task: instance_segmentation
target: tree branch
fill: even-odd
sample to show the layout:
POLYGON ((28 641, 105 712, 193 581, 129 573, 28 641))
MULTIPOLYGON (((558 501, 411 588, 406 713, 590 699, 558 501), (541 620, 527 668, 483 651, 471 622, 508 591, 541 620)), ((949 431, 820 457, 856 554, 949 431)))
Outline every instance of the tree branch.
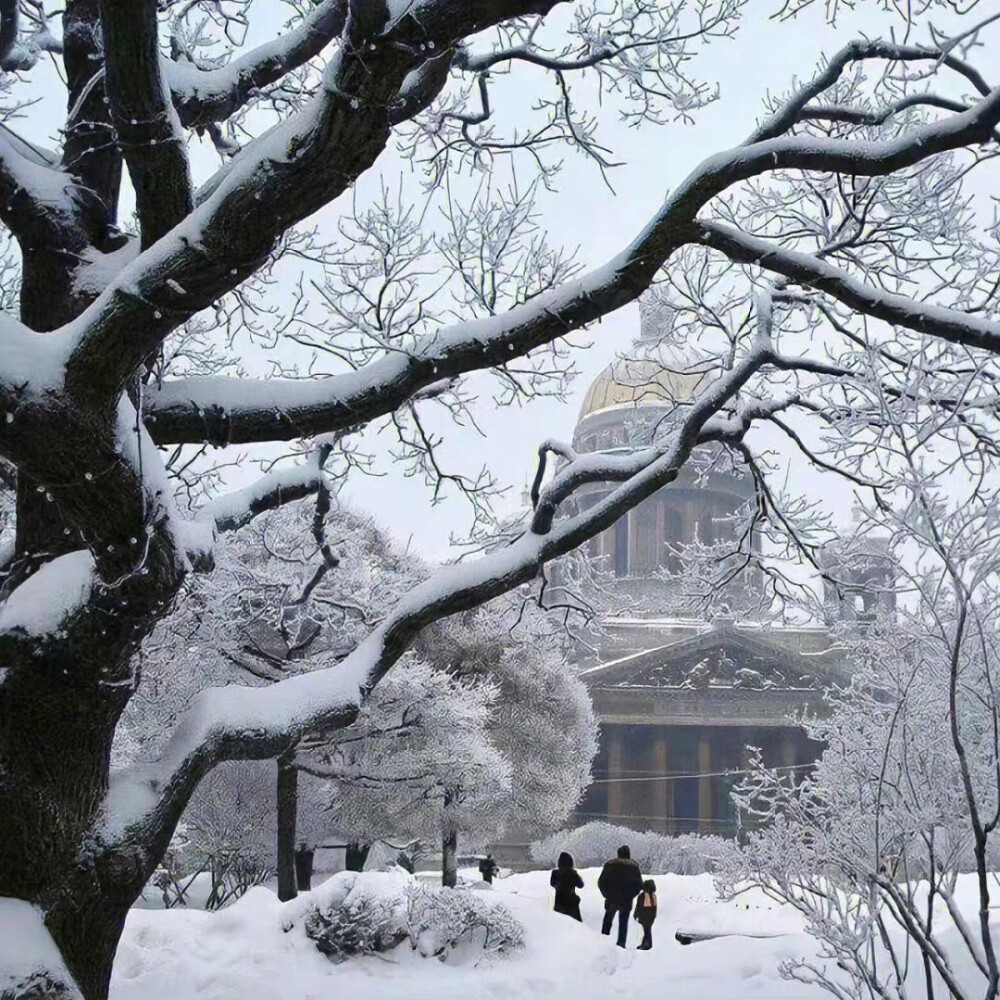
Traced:
POLYGON ((303 465, 271 472, 250 486, 219 498, 198 509, 198 519, 212 523, 217 532, 222 533, 237 530, 250 523, 254 518, 267 511, 316 493, 323 488, 325 482, 322 468, 314 458, 303 465))
POLYGON ((158 38, 157 0, 100 0, 100 10, 104 49, 105 85, 116 141, 124 156, 134 188, 141 233, 141 248, 146 249, 183 219, 193 208, 192 189, 186 144, 162 77, 158 38))
POLYGON ((222 68, 200 69, 189 61, 164 61, 163 70, 181 123, 189 128, 225 121, 252 100, 261 89, 277 82, 290 72, 304 65, 321 52, 345 27, 349 0, 322 0, 293 28, 240 56, 222 68))
POLYGON ((701 221, 696 224, 700 243, 718 250, 731 260, 747 264, 754 264, 802 285, 823 291, 857 311, 881 320, 956 343, 1000 353, 1000 323, 956 310, 921 302, 870 286, 815 255, 786 249, 722 223, 701 221))
POLYGON ((782 135, 797 121, 801 120, 807 104, 835 84, 849 64, 870 59, 909 61, 935 61, 965 76, 982 96, 990 96, 991 88, 978 72, 961 59, 936 49, 930 49, 912 45, 902 45, 881 40, 860 39, 849 43, 831 58, 828 64, 813 81, 796 92, 747 139, 747 146, 782 135))
POLYGON ((387 25, 388 10, 376 17, 376 4, 352 4, 343 33, 343 46, 324 74, 322 89, 302 110, 249 145, 221 172, 209 195, 184 221, 137 258, 73 325, 80 342, 67 367, 67 385, 86 398, 118 395, 140 365, 174 329, 254 273, 284 232, 343 192, 384 150, 392 124, 392 107, 410 74, 426 61, 427 50, 447 50, 468 33, 526 11, 526 7, 547 9, 550 3, 528 4, 514 0, 477 0, 457 8, 444 3, 422 6, 419 19, 408 14, 387 25))

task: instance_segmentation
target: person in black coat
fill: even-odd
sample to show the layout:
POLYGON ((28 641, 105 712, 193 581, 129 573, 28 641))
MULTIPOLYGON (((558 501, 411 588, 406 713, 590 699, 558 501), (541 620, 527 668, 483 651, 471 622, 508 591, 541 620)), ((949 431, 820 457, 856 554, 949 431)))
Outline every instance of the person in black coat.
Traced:
POLYGON ((555 890, 554 911, 570 916, 577 920, 583 922, 580 910, 580 899, 576 890, 583 887, 584 883, 581 877, 574 867, 574 860, 568 852, 562 852, 559 856, 556 869, 551 870, 550 884, 555 890))
POLYGON ((311 879, 313 872, 314 850, 301 841, 294 853, 294 865, 297 889, 301 892, 310 891, 311 887, 311 879))
POLYGON ((642 890, 643 880, 639 867, 630 857, 630 848, 626 844, 618 849, 616 858, 605 863, 598 880, 598 887, 605 901, 605 913, 602 926, 602 934, 609 936, 616 912, 618 915, 618 946, 624 948, 626 944, 628 924, 633 900, 642 890))
POLYGON ((634 915, 644 932, 642 940, 638 947, 639 950, 651 950, 652 944, 651 927, 656 918, 657 911, 656 888, 654 880, 648 879, 643 883, 642 890, 637 899, 634 915))
POLYGON ((491 885, 494 877, 498 875, 500 869, 491 853, 488 853, 479 863, 478 867, 484 881, 491 885))

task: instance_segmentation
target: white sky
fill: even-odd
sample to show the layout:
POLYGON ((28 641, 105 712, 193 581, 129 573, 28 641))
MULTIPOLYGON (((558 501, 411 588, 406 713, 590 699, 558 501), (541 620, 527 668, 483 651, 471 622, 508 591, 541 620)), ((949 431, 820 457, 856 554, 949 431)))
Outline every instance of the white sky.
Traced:
MULTIPOLYGON (((859 33, 884 36, 901 26, 872 0, 859 3, 860 11, 844 11, 834 27, 824 21, 824 3, 818 2, 792 22, 770 21, 779 0, 752 0, 736 38, 712 42, 689 68, 700 79, 720 85, 720 100, 696 113, 696 124, 627 129, 618 124, 613 106, 593 110, 602 117, 601 140, 612 149, 612 159, 626 163, 610 174, 615 193, 608 190, 595 166, 581 156, 569 155, 555 194, 545 193, 538 202, 550 245, 579 249, 579 260, 588 267, 600 264, 630 241, 659 207, 668 189, 677 185, 706 156, 739 143, 751 129, 767 92, 785 91, 795 77, 810 77, 821 54, 830 54, 859 33)), ((594 345, 577 353, 576 363, 581 372, 566 403, 542 398, 523 408, 511 407, 494 412, 489 403, 489 385, 477 416, 485 438, 468 428, 451 432, 443 454, 451 470, 474 476, 484 462, 510 492, 500 509, 519 507, 521 490, 533 475, 536 447, 546 437, 570 439, 587 385, 618 353, 626 350, 639 331, 638 307, 632 305, 611 316, 581 337, 594 345)), ((406 479, 383 450, 380 462, 381 478, 356 477, 345 494, 355 505, 372 513, 397 536, 431 558, 448 555, 450 534, 462 535, 471 524, 468 503, 453 494, 432 508, 429 490, 420 479, 406 479)), ((51 144, 61 118, 62 93, 54 78, 39 74, 32 89, 48 99, 29 111, 19 130, 30 139, 51 144)), ((530 106, 540 70, 525 66, 503 88, 504 103, 497 111, 506 117, 515 114, 517 101, 530 106)), ((380 172, 394 188, 400 165, 391 157, 379 163, 363 180, 364 187, 376 187, 380 172)), ((826 489, 800 462, 789 470, 798 484, 811 493, 826 489)), ((270 11, 283 16, 281 5, 259 5, 256 27, 265 32, 270 11)), ((849 520, 849 490, 838 508, 845 523, 849 520)), ((335 218, 336 205, 322 216, 323 224, 335 218)), ((948 27, 943 14, 934 25, 948 27)), ((214 169, 214 162, 204 161, 205 170, 214 169)), ((926 38, 926 29, 920 29, 917 40, 926 38)))

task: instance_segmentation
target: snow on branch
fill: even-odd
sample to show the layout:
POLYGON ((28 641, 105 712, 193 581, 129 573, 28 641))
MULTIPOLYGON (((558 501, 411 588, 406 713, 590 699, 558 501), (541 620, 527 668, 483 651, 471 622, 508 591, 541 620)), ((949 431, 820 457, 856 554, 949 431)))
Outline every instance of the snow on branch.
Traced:
POLYGON ((1000 354, 1000 322, 987 320, 981 316, 923 302, 868 285, 823 259, 808 253, 787 249, 723 223, 706 221, 697 223, 700 243, 718 250, 732 260, 761 267, 800 284, 823 291, 857 311, 892 324, 935 336, 957 344, 982 348, 1000 354))
POLYGON ((0 70, 7 72, 25 71, 33 67, 44 52, 59 52, 61 47, 47 30, 43 28, 27 36, 21 36, 20 21, 19 0, 0 0, 0 70))
POLYGON ((96 568, 94 558, 88 550, 77 550, 61 556, 45 564, 11 593, 0 605, 0 634, 22 633, 32 636, 43 636, 53 634, 76 612, 84 607, 90 598, 96 578, 96 568))
POLYGON ((60 225, 62 219, 73 213, 73 179, 60 168, 58 158, 48 151, 27 142, 5 125, 0 124, 0 217, 14 234, 24 234, 30 230, 36 232, 60 225))
POLYGON ((224 66, 202 69, 189 60, 165 60, 163 68, 181 123, 187 127, 198 127, 226 120, 255 98, 261 89, 275 83, 319 54, 343 30, 348 6, 347 0, 322 0, 294 27, 241 55, 224 66))
MULTIPOLYGON (((149 403, 150 432, 158 443, 239 443, 292 438, 331 431, 393 412, 419 390, 439 380, 501 364, 596 320, 637 298, 651 283, 657 270, 684 244, 710 242, 715 237, 694 219, 705 204, 733 184, 766 172, 791 168, 879 176, 914 164, 931 155, 989 139, 1000 118, 999 87, 971 108, 882 142, 803 136, 783 136, 719 153, 702 162, 626 249, 597 269, 547 291, 501 315, 455 324, 422 339, 409 354, 391 353, 359 369, 320 380, 192 378, 166 382, 151 393, 149 403)), ((940 309, 936 333, 949 328, 953 339, 973 335, 983 321, 940 309)), ((895 310, 900 322, 930 314, 930 307, 901 308, 907 300, 900 299, 895 310)))
POLYGON ((851 63, 872 59, 903 61, 932 61, 954 70, 967 78, 982 96, 989 96, 991 89, 979 73, 961 59, 940 49, 895 43, 882 40, 859 39, 849 43, 834 55, 816 78, 793 95, 750 136, 746 144, 756 143, 782 135, 796 122, 808 117, 807 108, 808 103, 833 86, 851 63))
POLYGON ((6 314, 0 313, 0 441, 15 422, 19 401, 28 394, 40 394, 47 390, 58 389, 62 382, 65 362, 72 344, 69 337, 57 334, 39 334, 6 314))
POLYGON ((324 474, 318 461, 313 460, 304 465, 272 471, 248 487, 223 496, 202 507, 198 512, 198 519, 211 522, 219 533, 236 530, 244 526, 260 514, 296 500, 316 493, 324 486, 324 474))
POLYGON ((744 360, 710 384, 680 417, 676 431, 628 478, 594 506, 554 523, 547 533, 527 532, 510 545, 471 561, 450 565, 410 591, 389 616, 341 662, 259 688, 232 686, 202 691, 185 713, 158 761, 113 773, 106 806, 105 839, 112 843, 128 837, 133 826, 171 830, 195 785, 210 768, 225 760, 270 758, 286 751, 298 737, 322 728, 333 729, 352 723, 365 697, 409 647, 416 635, 432 622, 479 605, 536 577, 542 566, 611 526, 622 514, 675 479, 697 445, 703 441, 734 440, 744 435, 757 411, 768 412, 765 404, 717 418, 716 414, 770 357, 768 345, 759 342, 744 360))

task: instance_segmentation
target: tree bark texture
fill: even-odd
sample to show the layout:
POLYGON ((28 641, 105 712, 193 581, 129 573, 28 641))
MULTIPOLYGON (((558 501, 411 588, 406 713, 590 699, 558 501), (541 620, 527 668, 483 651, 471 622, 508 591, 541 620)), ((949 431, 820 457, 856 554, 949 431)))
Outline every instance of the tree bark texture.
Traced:
POLYGON ((452 830, 444 833, 442 839, 442 883, 444 887, 454 888, 457 884, 457 856, 458 836, 456 831, 452 830))
POLYGON ((278 898, 282 901, 294 899, 297 893, 295 862, 295 848, 297 817, 297 793, 298 771, 289 761, 280 758, 277 769, 277 856, 278 898))

